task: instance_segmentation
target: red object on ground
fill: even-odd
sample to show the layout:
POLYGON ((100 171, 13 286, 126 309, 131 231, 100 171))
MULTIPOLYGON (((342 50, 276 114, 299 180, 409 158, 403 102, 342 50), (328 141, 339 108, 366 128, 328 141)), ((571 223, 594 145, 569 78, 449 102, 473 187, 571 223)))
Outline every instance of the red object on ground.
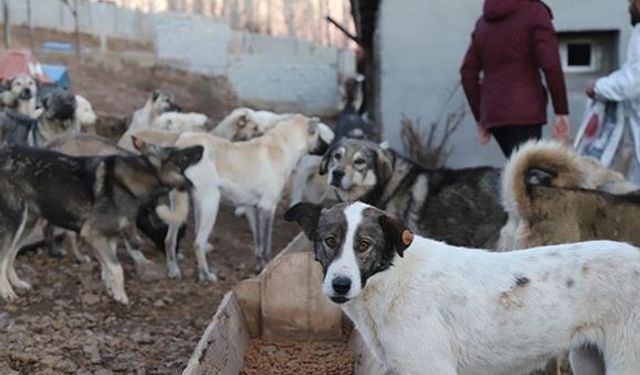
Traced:
POLYGON ((585 136, 588 138, 594 138, 598 135, 599 125, 600 123, 598 114, 594 114, 589 120, 586 127, 585 132, 585 136))
POLYGON ((52 84, 53 82, 46 74, 43 70, 41 65, 29 50, 14 50, 0 49, 0 80, 3 81, 8 80, 20 74, 28 74, 33 76, 41 83, 47 83, 52 84))

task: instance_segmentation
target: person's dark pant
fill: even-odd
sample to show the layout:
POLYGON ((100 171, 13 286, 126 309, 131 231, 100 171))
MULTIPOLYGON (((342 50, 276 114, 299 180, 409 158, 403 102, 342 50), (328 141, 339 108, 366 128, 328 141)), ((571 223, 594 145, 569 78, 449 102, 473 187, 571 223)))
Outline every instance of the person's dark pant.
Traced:
POLYGON ((504 155, 509 158, 515 149, 520 145, 531 139, 541 139, 542 135, 542 125, 516 125, 512 126, 502 126, 488 129, 498 143, 504 155))

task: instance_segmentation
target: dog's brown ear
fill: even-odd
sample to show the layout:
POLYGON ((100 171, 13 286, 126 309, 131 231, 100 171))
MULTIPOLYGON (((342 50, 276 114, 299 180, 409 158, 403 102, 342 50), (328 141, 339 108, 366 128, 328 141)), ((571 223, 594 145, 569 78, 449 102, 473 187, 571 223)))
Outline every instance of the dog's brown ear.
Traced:
POLYGON ((285 220, 289 222, 296 222, 304 232, 306 237, 311 241, 315 241, 317 227, 323 208, 320 206, 312 203, 302 202, 304 203, 299 203, 289 209, 284 216, 285 220))
POLYGON ((384 182, 388 181, 391 177, 393 173, 393 166, 392 161, 388 154, 387 150, 380 148, 376 149, 376 175, 384 182))
POLYGON ((404 252, 413 242, 414 236, 410 229, 406 228, 398 219, 385 215, 379 217, 379 223, 383 231, 387 245, 393 248, 401 258, 403 256, 404 252))

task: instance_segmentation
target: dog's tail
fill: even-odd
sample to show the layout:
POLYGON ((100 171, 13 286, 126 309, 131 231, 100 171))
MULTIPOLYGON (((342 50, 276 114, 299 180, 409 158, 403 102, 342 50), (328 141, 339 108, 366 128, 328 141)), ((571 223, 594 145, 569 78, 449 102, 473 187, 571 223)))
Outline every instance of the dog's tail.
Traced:
MULTIPOLYGON (((531 187, 536 185, 571 188, 589 188, 591 184, 590 172, 586 170, 588 165, 592 167, 598 163, 590 159, 579 156, 569 147, 554 141, 531 141, 522 145, 512 156, 505 166, 502 179, 502 198, 505 209, 510 213, 523 214, 534 210, 534 203, 531 196, 531 187)), ((610 171, 603 167, 599 167, 602 171, 610 171)))
POLYGON ((159 218, 167 224, 180 225, 186 222, 189 214, 189 195, 188 191, 171 191, 171 198, 173 209, 166 205, 160 205, 156 207, 156 212, 159 218))

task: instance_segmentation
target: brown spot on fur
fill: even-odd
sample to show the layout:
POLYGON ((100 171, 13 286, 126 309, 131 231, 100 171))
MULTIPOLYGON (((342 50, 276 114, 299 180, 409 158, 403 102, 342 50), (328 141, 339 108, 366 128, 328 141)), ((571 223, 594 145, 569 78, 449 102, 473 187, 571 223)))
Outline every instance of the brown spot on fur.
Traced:
POLYGON ((571 288, 573 287, 575 283, 573 279, 570 278, 566 280, 566 284, 567 288, 571 288))
POLYGON ((508 310, 515 310, 515 309, 524 307, 526 305, 521 301, 519 301, 513 293, 509 291, 504 291, 506 292, 502 292, 500 296, 499 301, 502 306, 508 310))

